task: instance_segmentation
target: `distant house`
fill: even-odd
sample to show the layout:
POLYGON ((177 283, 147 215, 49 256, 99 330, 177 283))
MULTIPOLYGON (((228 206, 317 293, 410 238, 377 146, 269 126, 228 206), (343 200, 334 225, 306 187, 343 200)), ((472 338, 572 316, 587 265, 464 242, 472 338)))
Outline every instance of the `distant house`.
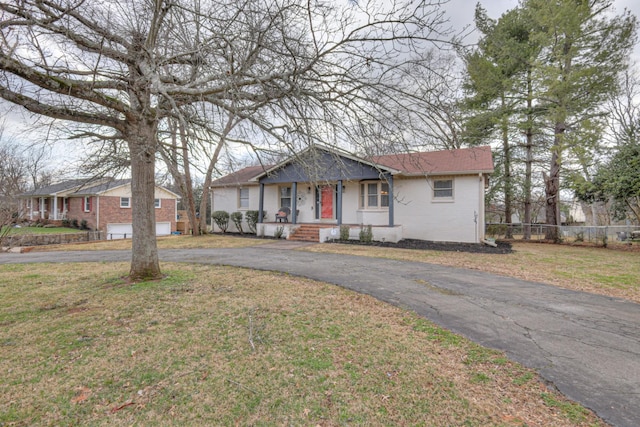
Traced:
POLYGON ((212 209, 231 212, 253 210, 267 212, 257 234, 272 235, 279 228, 284 228, 284 235, 290 238, 307 234, 303 229, 318 228, 317 239, 321 241, 338 237, 341 224, 352 227, 351 237, 356 238, 360 225, 371 225, 375 240, 396 241, 409 238, 436 241, 467 242, 481 242, 484 238, 484 197, 489 175, 494 171, 490 147, 388 155, 365 159, 334 149, 315 146, 274 166, 254 166, 243 169, 214 181, 211 187, 212 209), (285 206, 290 213, 284 222, 276 222, 275 213, 285 206))
MULTIPOLYGON (((23 218, 31 221, 44 220, 62 223, 63 220, 75 220, 79 223, 86 220, 86 226, 92 230, 100 230, 104 232, 107 239, 114 239, 132 236, 132 217, 131 208, 135 201, 131 195, 131 180, 122 180, 104 179, 98 181, 76 180, 70 180, 37 189, 20 195, 24 208, 23 218)), ((156 185, 155 194, 156 231, 157 235, 167 235, 176 230, 176 219, 178 195, 162 187, 156 185)))

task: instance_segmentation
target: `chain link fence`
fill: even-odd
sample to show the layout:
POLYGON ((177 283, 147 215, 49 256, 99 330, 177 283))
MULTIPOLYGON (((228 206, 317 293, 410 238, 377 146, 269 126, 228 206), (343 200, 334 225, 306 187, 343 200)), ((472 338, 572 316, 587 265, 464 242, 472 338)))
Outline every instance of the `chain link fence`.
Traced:
POLYGON ((486 236, 497 239, 506 239, 523 240, 527 231, 529 231, 530 236, 529 240, 536 241, 546 240, 547 231, 551 228, 559 228, 559 236, 563 242, 572 243, 582 243, 599 246, 640 244, 640 226, 626 225, 620 226, 616 225, 604 226, 554 226, 543 224, 520 224, 488 223, 486 226, 486 236))

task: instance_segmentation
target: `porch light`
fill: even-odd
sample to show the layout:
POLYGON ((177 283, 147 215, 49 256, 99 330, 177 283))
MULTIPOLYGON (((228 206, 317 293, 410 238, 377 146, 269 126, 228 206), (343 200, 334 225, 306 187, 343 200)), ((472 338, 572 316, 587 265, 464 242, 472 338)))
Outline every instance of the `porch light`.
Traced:
POLYGON ((311 188, 312 187, 308 186, 307 191, 308 194, 312 193, 311 192, 311 188))

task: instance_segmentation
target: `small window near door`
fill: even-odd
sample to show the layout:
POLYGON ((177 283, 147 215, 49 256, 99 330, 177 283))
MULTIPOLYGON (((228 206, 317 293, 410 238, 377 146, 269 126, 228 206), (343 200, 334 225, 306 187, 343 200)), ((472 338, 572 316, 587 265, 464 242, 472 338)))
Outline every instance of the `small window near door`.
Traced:
POLYGON ((248 209, 249 207, 249 189, 247 188, 240 188, 238 191, 238 208, 241 209, 248 209))
POLYGON ((280 187, 279 189, 280 193, 280 197, 279 199, 280 203, 280 207, 291 207, 291 187, 280 187))
POLYGON ((131 207, 130 202, 130 197, 120 197, 120 207, 123 208, 129 208, 131 207))
POLYGON ((84 212, 90 212, 91 210, 91 197, 84 197, 84 212))
POLYGON ((453 179, 448 179, 444 180, 433 180, 433 195, 434 199, 453 199, 453 179))
POLYGON ((157 198, 155 199, 154 200, 154 207, 159 209, 160 207, 161 209, 161 199, 157 198))
POLYGON ((374 182, 361 183, 360 188, 360 209, 374 209, 389 208, 389 184, 386 182, 378 181, 374 182))

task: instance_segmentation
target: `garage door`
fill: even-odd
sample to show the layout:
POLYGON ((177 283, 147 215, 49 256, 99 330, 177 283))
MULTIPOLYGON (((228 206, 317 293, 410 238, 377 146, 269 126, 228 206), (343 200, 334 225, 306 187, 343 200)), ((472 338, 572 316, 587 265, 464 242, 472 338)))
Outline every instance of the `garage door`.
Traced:
MULTIPOLYGON (((132 228, 132 224, 128 223, 122 224, 107 224, 107 240, 129 238, 131 238, 133 233, 132 228)), ((156 224, 156 235, 159 236, 167 235, 171 234, 171 224, 168 222, 161 222, 156 224)))
POLYGON ((167 222, 159 222, 161 223, 156 223, 156 235, 159 236, 170 235, 171 233, 171 223, 167 222))
POLYGON ((131 238, 132 234, 132 224, 107 224, 107 237, 106 235, 107 240, 129 238, 131 238))

